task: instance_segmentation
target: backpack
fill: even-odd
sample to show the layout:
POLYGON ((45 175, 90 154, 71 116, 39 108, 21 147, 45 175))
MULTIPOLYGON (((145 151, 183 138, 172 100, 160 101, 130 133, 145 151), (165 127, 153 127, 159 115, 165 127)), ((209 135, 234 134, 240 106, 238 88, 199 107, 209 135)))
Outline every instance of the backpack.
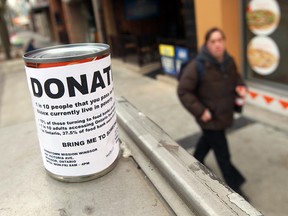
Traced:
MULTIPOLYGON (((196 70, 198 79, 198 81, 204 76, 205 70, 204 66, 204 62, 197 57, 195 59, 196 66, 196 70)), ((181 64, 180 70, 178 74, 177 75, 177 76, 178 82, 182 76, 184 72, 184 70, 187 66, 193 59, 189 60, 181 64)))

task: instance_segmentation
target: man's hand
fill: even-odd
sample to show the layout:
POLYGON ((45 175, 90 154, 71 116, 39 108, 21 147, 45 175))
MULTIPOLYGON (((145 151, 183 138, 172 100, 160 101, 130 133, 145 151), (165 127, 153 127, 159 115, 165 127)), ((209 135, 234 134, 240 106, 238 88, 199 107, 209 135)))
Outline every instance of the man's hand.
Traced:
POLYGON ((245 97, 247 93, 247 88, 244 86, 239 85, 235 87, 237 88, 235 90, 238 95, 243 98, 245 98, 245 97))
POLYGON ((200 119, 204 122, 207 122, 211 120, 212 118, 211 112, 207 109, 205 109, 200 119))

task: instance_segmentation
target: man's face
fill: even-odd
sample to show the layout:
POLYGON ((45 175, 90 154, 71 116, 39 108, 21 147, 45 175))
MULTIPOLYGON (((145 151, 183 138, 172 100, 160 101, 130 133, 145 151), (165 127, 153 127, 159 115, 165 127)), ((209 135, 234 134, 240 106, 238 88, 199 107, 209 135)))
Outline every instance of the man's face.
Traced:
POLYGON ((206 45, 210 53, 214 58, 218 59, 222 59, 224 55, 225 49, 225 41, 221 32, 217 31, 216 31, 212 33, 206 45))

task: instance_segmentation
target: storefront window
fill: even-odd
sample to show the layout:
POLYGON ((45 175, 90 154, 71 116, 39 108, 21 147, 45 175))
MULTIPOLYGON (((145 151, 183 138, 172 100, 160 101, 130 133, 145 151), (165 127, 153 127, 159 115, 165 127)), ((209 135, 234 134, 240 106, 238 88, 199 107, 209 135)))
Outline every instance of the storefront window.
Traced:
POLYGON ((246 64, 247 76, 249 79, 256 80, 263 83, 268 83, 281 86, 287 89, 288 81, 288 44, 287 40, 288 36, 288 0, 246 0, 244 3, 244 15, 245 19, 244 32, 244 43, 246 59, 246 64))

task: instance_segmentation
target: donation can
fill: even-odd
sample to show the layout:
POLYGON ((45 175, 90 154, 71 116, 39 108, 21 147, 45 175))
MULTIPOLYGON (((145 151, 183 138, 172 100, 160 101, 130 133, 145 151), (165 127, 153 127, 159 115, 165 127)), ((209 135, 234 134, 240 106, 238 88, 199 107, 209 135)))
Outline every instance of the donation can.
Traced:
POLYGON ((108 44, 90 43, 81 43, 79 44, 62 45, 35 50, 24 54, 25 66, 29 90, 31 95, 41 152, 44 166, 47 172, 54 178, 61 181, 70 182, 79 182, 91 180, 106 174, 116 166, 120 152, 118 130, 116 119, 115 101, 112 78, 110 48, 108 44))

